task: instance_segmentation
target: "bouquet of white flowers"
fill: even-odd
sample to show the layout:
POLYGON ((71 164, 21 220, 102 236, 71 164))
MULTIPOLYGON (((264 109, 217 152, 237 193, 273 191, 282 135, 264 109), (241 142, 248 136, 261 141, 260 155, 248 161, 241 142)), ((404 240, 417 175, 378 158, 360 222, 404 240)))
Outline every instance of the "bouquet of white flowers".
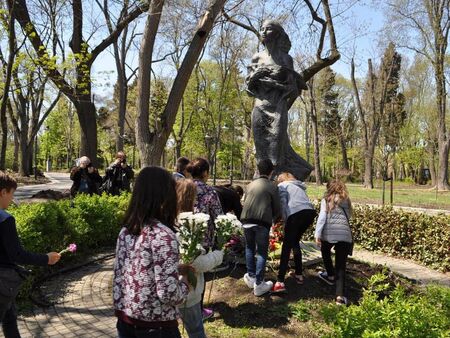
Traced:
POLYGON ((190 264, 201 254, 203 241, 207 230, 207 226, 210 216, 206 214, 202 213, 182 212, 178 218, 179 230, 180 254, 182 262, 186 264, 190 264))
POLYGON ((239 234, 242 230, 242 224, 237 218, 234 214, 228 213, 225 215, 220 215, 216 217, 215 223, 215 227, 217 242, 219 248, 223 249, 225 245, 230 239, 232 235, 239 234))

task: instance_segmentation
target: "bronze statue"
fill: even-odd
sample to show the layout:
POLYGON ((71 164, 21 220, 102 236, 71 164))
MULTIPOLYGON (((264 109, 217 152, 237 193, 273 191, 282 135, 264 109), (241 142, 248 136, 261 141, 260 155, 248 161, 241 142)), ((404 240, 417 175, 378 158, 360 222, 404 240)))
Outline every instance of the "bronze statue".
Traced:
POLYGON ((252 128, 255 144, 257 161, 268 158, 274 163, 276 174, 286 171, 292 173, 297 179, 305 180, 314 168, 292 149, 287 131, 288 123, 288 112, 295 100, 300 94, 302 89, 307 89, 306 83, 300 75, 294 70, 292 57, 288 53, 291 47, 290 39, 280 24, 274 21, 268 20, 263 23, 261 30, 261 37, 265 50, 255 54, 248 68, 249 73, 246 79, 248 94, 256 98, 252 114, 252 128))

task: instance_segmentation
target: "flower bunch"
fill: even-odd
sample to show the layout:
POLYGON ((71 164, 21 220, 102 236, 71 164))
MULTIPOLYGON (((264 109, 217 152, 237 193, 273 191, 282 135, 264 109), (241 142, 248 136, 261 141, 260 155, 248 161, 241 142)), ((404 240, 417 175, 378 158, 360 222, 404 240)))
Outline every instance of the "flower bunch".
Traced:
POLYGON ((231 256, 239 257, 244 256, 245 252, 245 238, 243 235, 237 234, 233 234, 230 239, 224 246, 224 247, 231 256))
POLYGON ((280 248, 284 237, 283 225, 282 221, 274 224, 271 228, 269 240, 269 252, 273 252, 280 248))
POLYGON ((204 239, 210 217, 209 215, 202 213, 182 212, 178 218, 179 230, 178 234, 180 246, 180 254, 182 262, 186 264, 192 263, 202 252, 202 243, 204 239))
POLYGON ((73 253, 76 252, 77 248, 77 245, 74 243, 70 243, 68 247, 59 252, 60 255, 64 253, 69 252, 73 253))
POLYGON ((230 213, 225 214, 227 215, 220 215, 216 217, 215 223, 215 227, 217 242, 219 248, 225 248, 225 246, 229 241, 232 235, 240 233, 242 225, 235 215, 230 213))

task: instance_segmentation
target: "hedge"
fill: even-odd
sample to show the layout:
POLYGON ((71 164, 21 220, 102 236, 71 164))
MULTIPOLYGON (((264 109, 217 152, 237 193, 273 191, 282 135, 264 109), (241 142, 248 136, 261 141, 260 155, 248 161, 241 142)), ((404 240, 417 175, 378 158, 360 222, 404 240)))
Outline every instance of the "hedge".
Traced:
MULTIPOLYGON (((88 251, 102 246, 114 247, 123 216, 128 204, 129 195, 115 196, 104 195, 96 196, 79 195, 72 202, 68 200, 53 202, 21 205, 9 210, 16 218, 19 234, 25 249, 36 252, 45 252, 62 249, 71 242, 75 242, 81 251, 88 251)), ((378 207, 356 206, 351 221, 355 242, 368 250, 378 250, 395 256, 399 256, 415 260, 444 271, 450 271, 450 216, 441 215, 434 216, 418 213, 395 210, 390 207, 378 207)), ((309 229, 308 234, 312 238, 313 229, 309 229)))
MULTIPOLYGON (((354 213, 350 220, 354 242, 364 248, 371 251, 378 251, 392 255, 410 259, 421 262, 425 265, 445 272, 450 271, 450 216, 442 214, 433 216, 421 213, 398 210, 388 206, 382 207, 354 206, 354 213)), ((314 226, 305 233, 305 238, 312 240, 314 235, 314 226)), ((315 206, 318 213, 320 206, 317 202, 315 206)))
POLYGON ((76 243, 80 251, 87 252, 100 247, 114 247, 123 217, 130 197, 126 194, 121 196, 97 195, 92 196, 86 195, 79 195, 74 199, 43 203, 24 204, 17 207, 13 207, 8 210, 15 218, 19 235, 23 245, 28 251, 44 253, 51 251, 63 250, 69 243, 76 243))

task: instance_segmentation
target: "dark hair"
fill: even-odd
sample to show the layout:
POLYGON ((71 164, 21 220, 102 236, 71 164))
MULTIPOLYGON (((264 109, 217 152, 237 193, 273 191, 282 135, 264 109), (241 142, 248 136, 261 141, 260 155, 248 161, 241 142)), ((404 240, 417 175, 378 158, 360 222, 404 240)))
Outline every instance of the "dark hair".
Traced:
POLYGON ((201 158, 199 157, 190 162, 187 166, 187 171, 191 174, 194 179, 201 179, 203 176, 204 172, 209 172, 209 170, 210 166, 208 162, 205 158, 201 158))
POLYGON ((142 169, 136 179, 130 202, 124 218, 124 225, 133 235, 139 235, 144 225, 155 219, 159 221, 173 230, 175 225, 175 221, 178 213, 177 206, 177 198, 175 186, 175 181, 170 173, 163 168, 154 166, 150 166, 142 169))
POLYGON ((2 171, 0 171, 0 190, 6 189, 8 192, 12 190, 10 189, 16 190, 17 188, 17 183, 15 179, 2 171))
POLYGON ((260 160, 257 164, 257 167, 260 175, 265 175, 267 176, 271 174, 274 169, 274 166, 271 160, 269 159, 262 159, 264 160, 260 160))
POLYGON ((184 172, 187 166, 190 162, 190 160, 188 158, 184 157, 180 157, 177 159, 176 166, 176 170, 179 174, 180 173, 184 172))

